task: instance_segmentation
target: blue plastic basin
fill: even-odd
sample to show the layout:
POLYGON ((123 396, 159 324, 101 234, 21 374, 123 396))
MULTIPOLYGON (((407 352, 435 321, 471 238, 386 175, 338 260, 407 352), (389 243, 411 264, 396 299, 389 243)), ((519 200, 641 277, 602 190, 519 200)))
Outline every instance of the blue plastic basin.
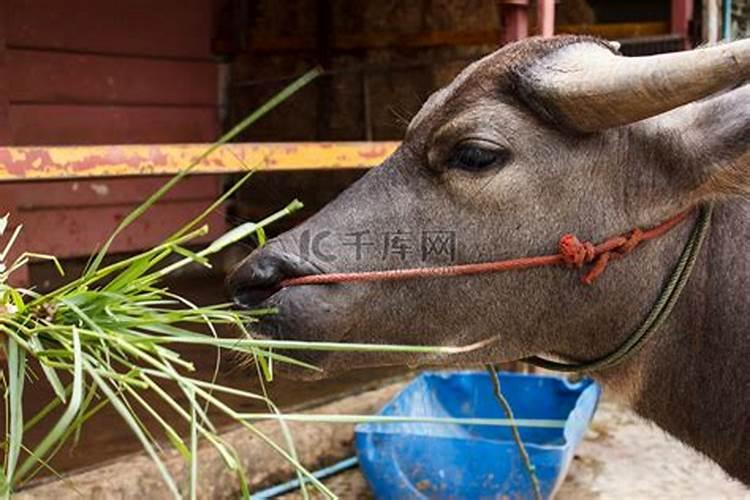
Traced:
MULTIPOLYGON (((411 499, 440 498, 467 499, 494 498, 522 499, 533 498, 531 483, 518 451, 509 427, 424 423, 367 423, 356 426, 356 446, 361 469, 378 499, 411 499)), ((550 497, 563 480, 574 453, 594 413, 600 394, 600 388, 591 379, 572 383, 561 377, 507 373, 500 373, 501 389, 518 419, 546 419, 565 420, 565 428, 520 428, 520 433, 535 468, 544 498, 550 497)), ((485 372, 426 372, 416 378, 380 411, 380 415, 423 417, 473 418, 506 418, 493 394, 490 376, 485 372)))

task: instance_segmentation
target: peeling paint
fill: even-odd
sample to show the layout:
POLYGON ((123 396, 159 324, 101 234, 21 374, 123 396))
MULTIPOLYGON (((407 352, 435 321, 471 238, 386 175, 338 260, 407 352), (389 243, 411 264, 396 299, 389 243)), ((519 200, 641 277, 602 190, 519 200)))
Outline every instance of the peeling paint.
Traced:
MULTIPOLYGON (((12 147, 0 148, 0 181, 12 180, 57 179, 114 176, 132 176, 176 173, 185 168, 209 148, 210 144, 168 144, 162 145, 67 146, 55 147, 12 147)), ((230 144, 219 149, 203 160, 195 169, 194 173, 231 173, 253 168, 295 171, 293 170, 367 168, 376 166, 388 157, 398 146, 398 142, 346 142, 324 143, 309 142, 305 143, 252 143, 230 144)))
POLYGON ((90 186, 91 190, 96 194, 101 197, 105 197, 109 195, 110 190, 108 184, 98 183, 92 183, 90 186))

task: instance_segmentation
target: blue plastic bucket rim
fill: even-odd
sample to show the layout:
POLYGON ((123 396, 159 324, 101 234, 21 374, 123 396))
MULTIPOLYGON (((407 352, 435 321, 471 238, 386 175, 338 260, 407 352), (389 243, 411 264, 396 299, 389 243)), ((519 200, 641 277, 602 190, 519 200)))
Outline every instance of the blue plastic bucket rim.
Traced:
MULTIPOLYGON (((529 442, 524 442, 525 448, 543 451, 558 450, 562 448, 566 448, 571 445, 570 434, 575 423, 571 416, 585 404, 589 394, 594 394, 595 400, 591 414, 593 416, 598 405, 601 394, 601 390, 599 386, 593 379, 585 378, 575 381, 570 381, 567 377, 553 374, 534 374, 530 375, 514 372, 500 372, 498 376, 529 377, 549 379, 563 382, 565 389, 574 390, 586 385, 579 395, 574 406, 570 410, 565 420, 562 435, 563 439, 562 443, 544 444, 529 442)), ((384 405, 378 413, 378 415, 382 414, 387 408, 391 406, 414 384, 429 377, 435 377, 448 378, 456 376, 490 376, 489 372, 482 370, 452 370, 450 371, 425 371, 416 376, 384 405)), ((374 436, 392 436, 392 433, 375 430, 369 430, 367 426, 383 423, 371 422, 366 422, 355 425, 355 434, 366 434, 374 436)), ((471 439, 476 442, 495 443, 507 443, 511 440, 500 440, 477 436, 471 439)), ((430 439, 448 440, 457 438, 451 436, 429 435, 430 439)), ((447 421, 451 417, 446 417, 447 421)))

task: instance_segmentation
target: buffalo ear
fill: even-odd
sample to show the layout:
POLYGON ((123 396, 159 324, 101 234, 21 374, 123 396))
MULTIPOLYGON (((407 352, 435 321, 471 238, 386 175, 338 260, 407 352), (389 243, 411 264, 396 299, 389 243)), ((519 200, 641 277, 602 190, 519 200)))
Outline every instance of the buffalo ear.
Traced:
POLYGON ((671 170, 676 175, 675 184, 684 187, 694 201, 703 201, 739 197, 750 199, 750 105, 750 83, 707 99, 683 106, 663 115, 647 120, 644 125, 649 126, 656 125, 660 137, 666 133, 670 142, 676 146, 672 152, 676 162, 671 170))

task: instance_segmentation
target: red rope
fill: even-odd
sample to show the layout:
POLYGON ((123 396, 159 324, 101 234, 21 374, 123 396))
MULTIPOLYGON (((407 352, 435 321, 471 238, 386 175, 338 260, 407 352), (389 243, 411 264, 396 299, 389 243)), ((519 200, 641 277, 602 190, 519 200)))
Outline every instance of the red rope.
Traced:
POLYGON ((596 245, 587 241, 581 241, 572 234, 562 235, 558 245, 559 253, 552 255, 525 257, 490 262, 434 267, 362 272, 321 274, 309 275, 287 279, 280 283, 281 287, 359 282, 384 281, 393 281, 423 278, 473 275, 556 265, 565 265, 572 268, 580 268, 587 264, 593 263, 590 269, 581 279, 582 283, 591 284, 602 274, 609 262, 627 255, 641 243, 662 236, 686 219, 691 210, 687 210, 644 232, 637 228, 624 235, 614 236, 596 245))

